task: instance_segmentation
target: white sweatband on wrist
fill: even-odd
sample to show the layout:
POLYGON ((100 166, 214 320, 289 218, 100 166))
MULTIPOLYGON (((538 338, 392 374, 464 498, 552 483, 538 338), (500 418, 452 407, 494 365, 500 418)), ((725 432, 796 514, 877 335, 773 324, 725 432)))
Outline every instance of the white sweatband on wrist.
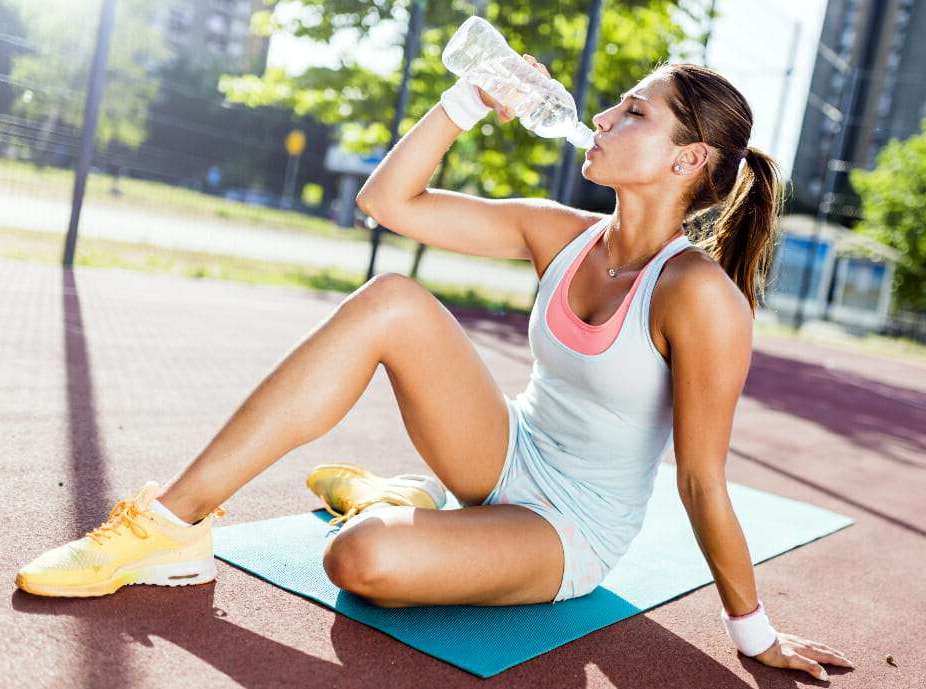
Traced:
POLYGON ((440 103, 447 114, 457 127, 464 131, 468 131, 480 120, 493 109, 482 101, 476 86, 462 79, 458 79, 455 83, 441 94, 440 103))
POLYGON ((721 616, 728 634, 740 652, 747 656, 756 656, 769 649, 777 639, 777 633, 770 623, 763 604, 760 599, 756 610, 746 615, 737 617, 730 617, 725 608, 721 607, 721 616))

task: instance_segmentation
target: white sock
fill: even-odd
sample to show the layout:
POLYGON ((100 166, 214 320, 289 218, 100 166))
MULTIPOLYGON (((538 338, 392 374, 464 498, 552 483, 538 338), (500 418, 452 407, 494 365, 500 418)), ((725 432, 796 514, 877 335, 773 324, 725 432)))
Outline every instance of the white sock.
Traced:
POLYGON ((371 504, 355 515, 356 518, 363 514, 370 512, 379 508, 390 507, 395 506, 390 503, 382 501, 380 501, 371 504))
POLYGON ((429 476, 414 474, 403 474, 395 477, 409 482, 427 492, 435 503, 439 510, 446 504, 446 488, 437 480, 429 476))
POLYGON ((161 516, 175 525, 188 527, 192 526, 192 524, 181 519, 161 503, 158 499, 154 499, 150 504, 150 510, 161 516))

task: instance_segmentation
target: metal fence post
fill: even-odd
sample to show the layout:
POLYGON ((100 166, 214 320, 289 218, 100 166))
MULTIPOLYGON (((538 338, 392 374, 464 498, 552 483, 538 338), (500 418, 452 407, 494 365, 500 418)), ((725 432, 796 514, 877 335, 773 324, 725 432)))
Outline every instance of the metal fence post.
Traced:
POLYGON ((81 142, 75 174, 71 213, 63 259, 63 266, 70 268, 73 264, 77 238, 77 234, 87 177, 93 156, 96 129, 100 105, 105 87, 105 73, 110 42, 114 25, 116 0, 103 0, 93 61, 88 84, 88 90, 85 107, 81 142))

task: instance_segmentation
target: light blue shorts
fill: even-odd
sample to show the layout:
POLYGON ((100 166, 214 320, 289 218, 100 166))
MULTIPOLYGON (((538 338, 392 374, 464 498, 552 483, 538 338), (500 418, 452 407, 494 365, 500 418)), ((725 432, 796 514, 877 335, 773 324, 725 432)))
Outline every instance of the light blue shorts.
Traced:
POLYGON ((528 465, 523 458, 530 444, 534 454, 540 454, 525 428, 517 403, 505 396, 509 417, 509 430, 508 451, 499 481, 481 505, 502 504, 515 504, 524 506, 547 520, 556 530, 560 537, 564 555, 565 564, 562 582, 553 602, 586 595, 596 588, 609 572, 607 565, 598 557, 583 534, 578 524, 558 510, 546 497, 528 470, 528 465))

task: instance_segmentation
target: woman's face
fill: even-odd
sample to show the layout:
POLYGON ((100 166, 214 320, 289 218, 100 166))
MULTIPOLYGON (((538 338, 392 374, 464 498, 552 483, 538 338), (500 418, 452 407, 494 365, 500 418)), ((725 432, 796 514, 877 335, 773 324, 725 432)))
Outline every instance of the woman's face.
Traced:
POLYGON ((664 98, 671 87, 667 77, 650 75, 625 94, 620 102, 594 116, 596 146, 587 150, 581 174, 594 183, 610 187, 657 184, 678 179, 672 165, 679 161, 683 148, 672 143, 670 135, 677 121, 664 98))

